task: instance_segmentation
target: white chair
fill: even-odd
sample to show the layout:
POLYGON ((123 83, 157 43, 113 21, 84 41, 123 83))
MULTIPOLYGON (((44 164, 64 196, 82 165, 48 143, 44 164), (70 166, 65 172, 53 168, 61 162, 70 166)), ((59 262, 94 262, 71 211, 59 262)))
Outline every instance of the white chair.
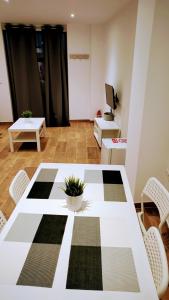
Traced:
POLYGON ((159 298, 162 297, 166 290, 168 286, 169 276, 168 270, 168 266, 166 254, 159 230, 155 227, 151 226, 148 230, 144 236, 144 241, 152 273, 154 281, 157 291, 159 298))
POLYGON ((0 209, 0 232, 7 221, 4 215, 0 209))
POLYGON ((23 194, 30 181, 30 180, 27 174, 24 170, 20 170, 16 175, 12 181, 10 186, 9 189, 10 196, 12 197, 15 203, 17 203, 19 201, 23 194))
MULTIPOLYGON (((150 177, 147 182, 142 192, 141 197, 141 211, 143 214, 144 210, 144 204, 143 200, 144 196, 146 196, 151 200, 154 202, 157 207, 159 212, 160 218, 159 230, 161 230, 162 227, 165 222, 166 222, 169 228, 169 193, 166 189, 160 182, 159 180, 158 180, 154 177, 150 177)), ((140 217, 141 219, 141 214, 138 214, 139 221, 141 227, 140 217)))
POLYGON ((146 229, 144 225, 142 220, 143 214, 143 212, 138 212, 137 214, 139 222, 139 223, 143 236, 146 234, 146 229))

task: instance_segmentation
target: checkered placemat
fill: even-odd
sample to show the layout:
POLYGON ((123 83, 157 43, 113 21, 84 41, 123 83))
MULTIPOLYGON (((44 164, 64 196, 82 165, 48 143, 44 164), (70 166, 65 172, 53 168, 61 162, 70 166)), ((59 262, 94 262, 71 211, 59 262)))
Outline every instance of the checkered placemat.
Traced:
MULTIPOLYGON (((68 271, 66 265, 67 279, 65 285, 65 289, 82 290, 140 292, 132 250, 130 247, 119 247, 116 239, 117 233, 117 229, 114 225, 114 219, 102 217, 85 217, 75 216, 71 244, 67 244, 69 250, 70 246, 69 260, 65 257, 68 262, 68 271), (111 234, 111 228, 115 230, 111 234)), ((20 213, 14 223, 0 247, 0 264, 1 268, 0 277, 0 284, 52 288, 61 246, 67 220, 67 216, 63 215, 48 215, 20 213)), ((122 234, 126 236, 127 229, 124 223, 123 233, 122 234)))
POLYGON ((95 185, 97 185, 97 188, 100 189, 100 194, 102 191, 102 187, 103 185, 104 201, 109 201, 126 202, 126 198, 124 188, 120 171, 104 170, 85 170, 85 173, 84 180, 86 183, 86 185, 90 185, 93 189, 94 192, 95 190, 95 185))
POLYGON ((67 279, 66 288, 69 289, 92 290, 117 291, 138 292, 140 291, 137 278, 134 261, 131 248, 123 247, 110 247, 101 242, 100 229, 100 218, 96 217, 79 217, 75 217, 72 240, 67 279))
POLYGON ((0 275, 0 283, 21 285, 28 286, 46 287, 51 288, 52 286, 55 273, 62 240, 67 220, 67 216, 59 215, 50 215, 32 214, 20 213, 6 237, 3 245, 0 250, 0 259, 1 271, 3 270, 0 275), (2 258, 6 256, 6 250, 8 252, 9 262, 2 258), (14 262, 10 262, 10 258, 15 252, 14 262))
MULTIPOLYGON (((124 188, 120 171, 102 170, 84 170, 84 172, 82 180, 84 180, 86 184, 86 191, 91 195, 91 199, 96 200, 112 201, 121 202, 126 202, 126 198, 124 188)), ((63 181, 58 181, 58 175, 57 177, 58 172, 62 172, 62 170, 54 169, 41 169, 27 197, 27 198, 42 199, 65 199, 65 194, 61 188, 64 184, 63 181)), ((69 174, 72 175, 72 170, 69 174)))

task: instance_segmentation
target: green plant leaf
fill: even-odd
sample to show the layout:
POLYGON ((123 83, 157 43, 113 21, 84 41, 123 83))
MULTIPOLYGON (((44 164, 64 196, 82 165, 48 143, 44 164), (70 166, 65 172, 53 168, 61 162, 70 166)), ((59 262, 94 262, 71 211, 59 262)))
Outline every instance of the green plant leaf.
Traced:
POLYGON ((28 110, 24 111, 21 113, 21 115, 23 118, 27 118, 32 117, 32 111, 28 110))
POLYGON ((78 178, 77 178, 72 175, 73 176, 71 176, 67 178, 65 178, 64 185, 64 187, 62 189, 67 195, 72 196, 78 196, 82 194, 83 192, 85 187, 85 183, 83 181, 78 178))

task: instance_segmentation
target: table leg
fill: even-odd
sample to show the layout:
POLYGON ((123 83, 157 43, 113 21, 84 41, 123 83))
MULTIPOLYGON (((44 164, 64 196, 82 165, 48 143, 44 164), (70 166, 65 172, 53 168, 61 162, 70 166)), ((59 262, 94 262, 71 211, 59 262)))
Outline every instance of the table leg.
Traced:
POLYGON ((44 120, 43 125, 43 133, 45 137, 46 135, 46 122, 44 120))
POLYGON ((13 143, 12 135, 10 131, 8 131, 9 136, 10 150, 12 152, 14 152, 14 148, 13 143))
POLYGON ((36 133, 37 147, 38 152, 42 151, 41 150, 40 141, 40 137, 39 130, 37 130, 36 133))

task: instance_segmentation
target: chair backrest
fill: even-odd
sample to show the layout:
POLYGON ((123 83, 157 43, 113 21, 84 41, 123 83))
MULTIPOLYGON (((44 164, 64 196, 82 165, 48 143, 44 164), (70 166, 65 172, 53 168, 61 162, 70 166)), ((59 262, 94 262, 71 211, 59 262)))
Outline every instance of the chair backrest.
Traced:
POLYGON ((152 226, 148 230, 144 236, 144 241, 147 252, 150 265, 154 281, 157 291, 159 297, 161 297, 165 292, 168 286, 169 277, 168 270, 168 266, 166 254, 162 239, 158 229, 157 228, 152 226))
POLYGON ((16 175, 12 181, 10 186, 9 188, 9 192, 15 203, 17 203, 19 201, 23 194, 26 188, 30 181, 30 180, 27 174, 24 170, 20 170, 16 175))
POLYGON ((0 231, 1 231, 7 220, 6 219, 4 215, 0 209, 0 231))
POLYGON ((165 187, 161 184, 159 180, 154 177, 150 177, 147 182, 144 188, 141 196, 143 197, 145 195, 149 197, 156 205, 159 211, 160 217, 160 223, 159 227, 161 230, 161 228, 165 221, 166 221, 169 227, 169 193, 165 187))

